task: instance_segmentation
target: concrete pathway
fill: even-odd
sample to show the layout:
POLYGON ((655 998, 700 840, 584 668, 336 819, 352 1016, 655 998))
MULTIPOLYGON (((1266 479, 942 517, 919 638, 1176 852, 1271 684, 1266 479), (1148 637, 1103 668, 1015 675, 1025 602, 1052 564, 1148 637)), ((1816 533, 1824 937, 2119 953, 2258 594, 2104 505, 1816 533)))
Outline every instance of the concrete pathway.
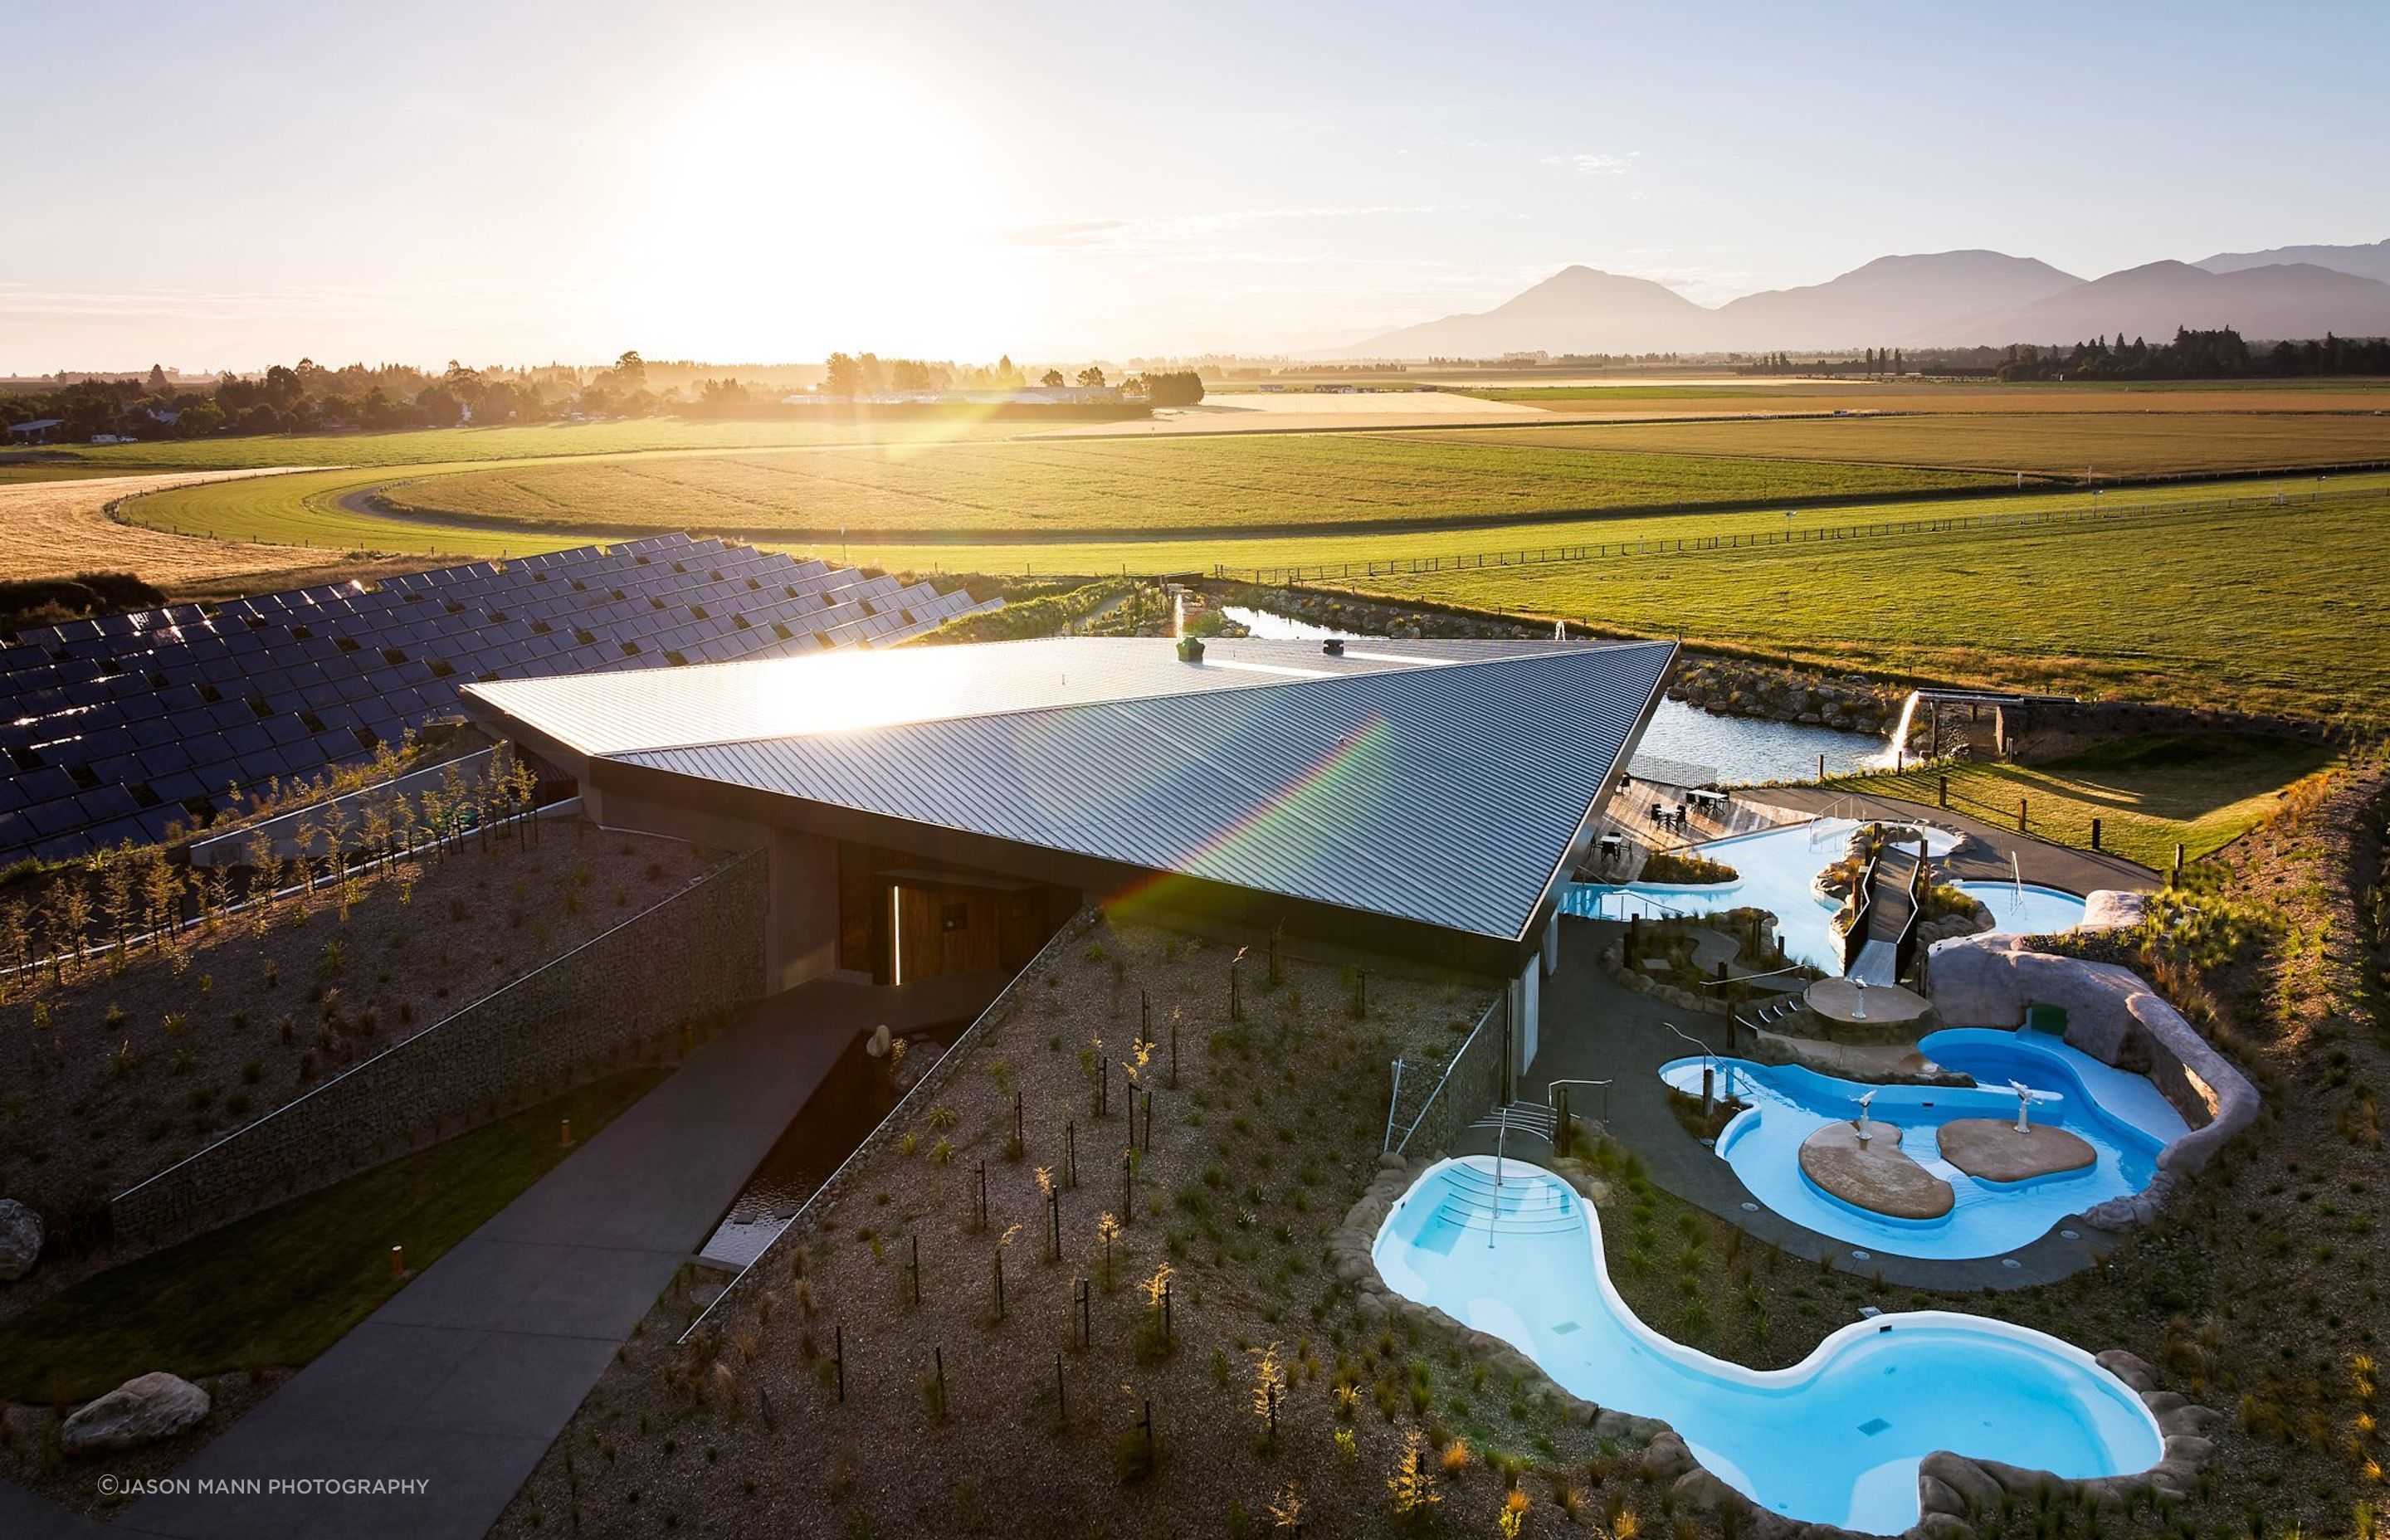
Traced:
MULTIPOLYGON (((675 1272, 702 1242, 849 1041, 883 1019, 901 1028, 923 1011, 965 1010, 967 1000, 822 982, 766 1000, 436 1264, 179 1469, 176 1475, 212 1481, 373 1480, 424 1482, 417 1492, 156 1495, 139 1501, 107 1532, 203 1540, 470 1540, 485 1534, 675 1272)), ((82 1531, 18 1528, 0 1507, 0 1529, 12 1536, 82 1531)))
MULTIPOLYGON (((1581 1084, 1569 1086, 1574 1114, 1599 1119, 1625 1149, 1640 1155, 1657 1185, 1790 1253, 1813 1262, 1831 1255, 1841 1269, 1863 1277, 1879 1275, 1890 1285, 1960 1291, 2034 1286, 2064 1278, 2098 1261, 2092 1240, 2108 1238, 2086 1225, 2069 1224, 2080 1238, 2069 1241, 2055 1229, 2032 1244, 1998 1256, 1956 1261, 1906 1258, 1877 1252, 1863 1262, 1853 1256, 1853 1245, 1810 1230, 1757 1203, 1732 1168, 1675 1121, 1657 1074, 1660 1065, 1694 1053, 1677 1030, 1722 1054, 1728 1049, 1726 1019, 1675 1008, 1610 980, 1598 964, 1599 949, 1616 943, 1620 923, 1570 918, 1561 923, 1561 970, 1543 983, 1539 1052, 1514 1092, 1520 1101, 1542 1102, 1555 1080, 1611 1081, 1607 1094, 1581 1084)), ((1456 1152, 1493 1152, 1494 1134, 1474 1128, 1455 1141, 1456 1152)), ((1514 1123, 1508 1152, 1532 1160, 1541 1149, 1522 1147, 1514 1123)))
POLYGON ((1925 823, 1972 837, 1942 866, 1953 879, 2005 879, 2012 874, 2009 856, 2014 852, 2024 880, 2083 894, 2098 889, 2149 891, 2160 886, 2159 874, 2122 857, 2053 844, 1969 815, 1920 802, 1824 787, 1773 787, 1737 793, 1739 799, 1802 816, 1828 814, 1909 824, 1925 823))

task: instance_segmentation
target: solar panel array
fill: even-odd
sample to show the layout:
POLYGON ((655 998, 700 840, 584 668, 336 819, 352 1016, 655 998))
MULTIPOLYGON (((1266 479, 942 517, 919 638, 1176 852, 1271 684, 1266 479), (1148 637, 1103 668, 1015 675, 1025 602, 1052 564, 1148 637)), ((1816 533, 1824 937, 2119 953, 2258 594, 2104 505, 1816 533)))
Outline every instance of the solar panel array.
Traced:
POLYGON ((30 854, 52 861, 162 838, 171 823, 198 828, 234 805, 245 789, 364 760, 411 727, 456 711, 459 687, 478 681, 699 663, 894 643, 978 608, 967 594, 677 534, 418 572, 376 584, 323 585, 207 607, 190 604, 26 630, 0 640, 0 865, 30 854))

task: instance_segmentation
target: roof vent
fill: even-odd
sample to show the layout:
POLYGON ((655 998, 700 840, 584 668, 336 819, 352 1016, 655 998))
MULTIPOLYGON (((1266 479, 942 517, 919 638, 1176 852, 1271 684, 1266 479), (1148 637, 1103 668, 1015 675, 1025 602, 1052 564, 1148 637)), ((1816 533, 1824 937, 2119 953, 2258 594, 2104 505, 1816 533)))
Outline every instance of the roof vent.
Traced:
POLYGON ((1205 648, 1203 641, 1198 636, 1189 635, 1179 639, 1176 645, 1176 654, 1180 661, 1194 663, 1201 663, 1203 660, 1205 648))
POLYGON ((1344 641, 1341 638, 1331 637, 1324 640, 1322 644, 1322 650, 1325 655, 1341 658, 1344 652, 1344 641))

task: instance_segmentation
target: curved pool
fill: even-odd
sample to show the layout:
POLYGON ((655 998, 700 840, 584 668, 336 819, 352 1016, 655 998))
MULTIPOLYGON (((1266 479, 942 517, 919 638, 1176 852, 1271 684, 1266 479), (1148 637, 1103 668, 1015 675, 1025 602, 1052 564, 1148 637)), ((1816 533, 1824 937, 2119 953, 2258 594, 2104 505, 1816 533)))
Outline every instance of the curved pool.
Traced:
POLYGON ((1976 1087, 1862 1084, 1794 1065, 1765 1066, 1737 1059, 1681 1059, 1662 1067, 1661 1077, 1674 1088, 1698 1096, 1704 1064, 1715 1064, 1748 1108, 1727 1125, 1715 1145, 1755 1199, 1787 1219, 1872 1252, 1942 1260, 1990 1256, 2028 1245, 2061 1221, 2110 1199, 2139 1192, 2151 1183, 2161 1149, 2188 1130, 2183 1118, 2146 1077, 2117 1070, 2042 1032, 1964 1028, 1931 1033, 1919 1045, 1927 1059, 1976 1079, 1976 1087), (1870 1091, 1872 1121, 1899 1128, 1901 1151, 1952 1187, 1950 1213, 1934 1220, 1895 1219, 1859 1209, 1815 1186, 1799 1167, 1800 1145, 1823 1123, 1857 1118, 1857 1097, 1870 1091), (2021 1082, 2037 1092, 2032 1121, 2064 1127, 2093 1148, 2095 1163, 2083 1170, 2013 1183, 1972 1178, 1942 1158, 1937 1140, 1941 1124, 1960 1118, 2013 1119, 2019 1101, 2009 1083, 2021 1082))
MULTIPOLYGON (((1690 852, 1735 868, 1736 880, 1712 884, 1572 884, 1562 896, 1563 911, 1586 918, 1618 919, 1716 913, 1745 907, 1762 908, 1776 916, 1782 948, 1791 958, 1838 976, 1843 971, 1841 943, 1831 923, 1840 905, 1818 898, 1812 884, 1819 872, 1841 859, 1858 821, 1846 818, 1824 818, 1706 842, 1690 852)), ((1921 825, 1931 856, 1942 859, 1961 841, 1959 835, 1921 825)))
POLYGON ((2072 930, 2081 925, 2088 906, 2084 896, 2049 887, 1992 880, 1972 880, 1954 884, 1959 890, 1985 906, 1992 914, 1996 928, 1999 932, 2030 935, 2051 935, 2072 930))
POLYGON ((1625 1305, 1607 1274, 1598 1220, 1589 1204, 1550 1172, 1519 1162, 1474 1156, 1445 1161, 1424 1173, 1380 1226, 1371 1255, 1394 1290, 1514 1344, 1568 1391, 1600 1405, 1669 1422, 1703 1466, 1765 1508, 1795 1520, 1892 1535, 1919 1521, 1918 1464, 1937 1450, 2084 1479, 2141 1471, 2162 1457, 2161 1431, 2139 1397, 2078 1347, 2024 1328, 1951 1312, 1895 1313, 1844 1327, 1791 1368, 1757 1371, 1682 1345, 1649 1328, 1625 1305))

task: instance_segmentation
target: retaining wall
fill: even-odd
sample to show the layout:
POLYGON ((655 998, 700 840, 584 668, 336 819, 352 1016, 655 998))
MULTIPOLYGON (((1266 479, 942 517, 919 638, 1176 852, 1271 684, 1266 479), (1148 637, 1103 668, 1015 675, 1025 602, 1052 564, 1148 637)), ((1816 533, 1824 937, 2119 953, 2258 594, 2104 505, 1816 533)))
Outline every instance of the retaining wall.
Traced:
POLYGON ((1464 1130, 1501 1100, 1509 1003, 1507 990, 1494 1000, 1430 1090, 1432 1100, 1400 1117, 1393 1129, 1397 1151, 1446 1151, 1464 1130), (1415 1120, 1406 1138, 1404 1118, 1415 1120))
POLYGON ((109 1209, 117 1242, 147 1248, 201 1231, 431 1144, 624 1066, 675 1055, 687 1030, 760 996, 763 989, 766 863, 759 851, 733 857, 626 921, 380 1053, 113 1199, 109 1209))

